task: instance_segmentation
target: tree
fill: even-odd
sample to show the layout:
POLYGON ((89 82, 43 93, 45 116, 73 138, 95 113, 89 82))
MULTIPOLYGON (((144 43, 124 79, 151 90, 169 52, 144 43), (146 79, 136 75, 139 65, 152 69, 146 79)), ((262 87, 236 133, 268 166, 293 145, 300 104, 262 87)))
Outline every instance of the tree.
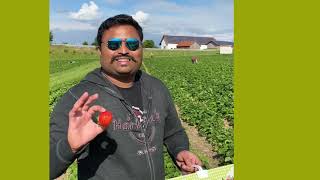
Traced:
POLYGON ((154 41, 152 40, 145 40, 143 43, 143 47, 146 48, 154 48, 155 44, 154 46, 154 41))
POLYGON ((53 40, 53 34, 51 30, 50 32, 49 38, 50 44, 53 40))
POLYGON ((85 41, 81 44, 84 45, 88 45, 88 43, 89 42, 85 41))

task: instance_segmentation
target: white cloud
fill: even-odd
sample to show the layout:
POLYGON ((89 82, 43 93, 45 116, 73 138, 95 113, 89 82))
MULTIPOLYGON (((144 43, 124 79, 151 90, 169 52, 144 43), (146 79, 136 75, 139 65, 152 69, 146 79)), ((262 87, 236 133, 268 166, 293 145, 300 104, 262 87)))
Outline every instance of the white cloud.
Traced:
POLYGON ((137 11, 139 12, 135 12, 137 13, 131 16, 142 26, 145 26, 149 18, 149 14, 147 13, 142 12, 144 11, 137 11))
POLYGON ((50 25, 50 29, 52 30, 69 31, 75 30, 82 31, 92 30, 96 30, 98 28, 88 23, 76 22, 71 21, 73 22, 61 22, 51 23, 50 25))
POLYGON ((82 4, 82 5, 79 11, 77 12, 71 12, 69 13, 69 17, 75 20, 83 20, 85 21, 97 19, 99 15, 99 11, 98 13, 99 7, 92 1, 88 2, 90 3, 89 5, 86 3, 82 4))

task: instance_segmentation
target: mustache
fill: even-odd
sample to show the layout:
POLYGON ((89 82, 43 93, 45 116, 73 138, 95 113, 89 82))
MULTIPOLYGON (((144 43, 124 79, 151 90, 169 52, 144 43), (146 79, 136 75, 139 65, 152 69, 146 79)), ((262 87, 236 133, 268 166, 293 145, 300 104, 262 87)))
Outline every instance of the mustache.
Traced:
POLYGON ((129 60, 130 61, 137 62, 135 58, 131 56, 127 55, 118 55, 120 56, 116 56, 111 59, 112 61, 113 62, 119 59, 125 58, 129 60))

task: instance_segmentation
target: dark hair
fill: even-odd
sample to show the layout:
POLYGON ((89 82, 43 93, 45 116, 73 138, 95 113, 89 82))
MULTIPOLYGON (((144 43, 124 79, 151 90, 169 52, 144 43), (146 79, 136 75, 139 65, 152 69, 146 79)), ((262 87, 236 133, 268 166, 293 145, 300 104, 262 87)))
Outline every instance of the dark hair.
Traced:
POLYGON ((120 14, 113 17, 111 17, 105 20, 100 26, 98 30, 97 36, 96 40, 97 39, 98 46, 100 47, 102 42, 102 37, 105 30, 107 30, 113 26, 118 25, 130 25, 134 27, 137 31, 139 35, 141 42, 143 39, 143 34, 141 26, 138 23, 138 22, 133 19, 132 16, 131 16, 124 14, 120 14))

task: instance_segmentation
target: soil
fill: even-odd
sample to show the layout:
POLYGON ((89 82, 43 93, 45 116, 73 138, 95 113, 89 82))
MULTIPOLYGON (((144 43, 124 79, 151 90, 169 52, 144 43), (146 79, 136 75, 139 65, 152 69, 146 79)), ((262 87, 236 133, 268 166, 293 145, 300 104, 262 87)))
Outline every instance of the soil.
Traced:
MULTIPOLYGON (((197 152, 197 154, 201 154, 203 156, 208 160, 209 168, 213 168, 218 167, 219 161, 216 159, 214 159, 214 156, 218 153, 214 152, 212 145, 207 142, 205 137, 201 137, 198 132, 196 128, 196 127, 188 125, 187 123, 182 120, 181 121, 182 125, 184 128, 188 136, 191 149, 193 152, 197 152)), ((177 111, 180 119, 179 107, 176 106, 177 111)))

